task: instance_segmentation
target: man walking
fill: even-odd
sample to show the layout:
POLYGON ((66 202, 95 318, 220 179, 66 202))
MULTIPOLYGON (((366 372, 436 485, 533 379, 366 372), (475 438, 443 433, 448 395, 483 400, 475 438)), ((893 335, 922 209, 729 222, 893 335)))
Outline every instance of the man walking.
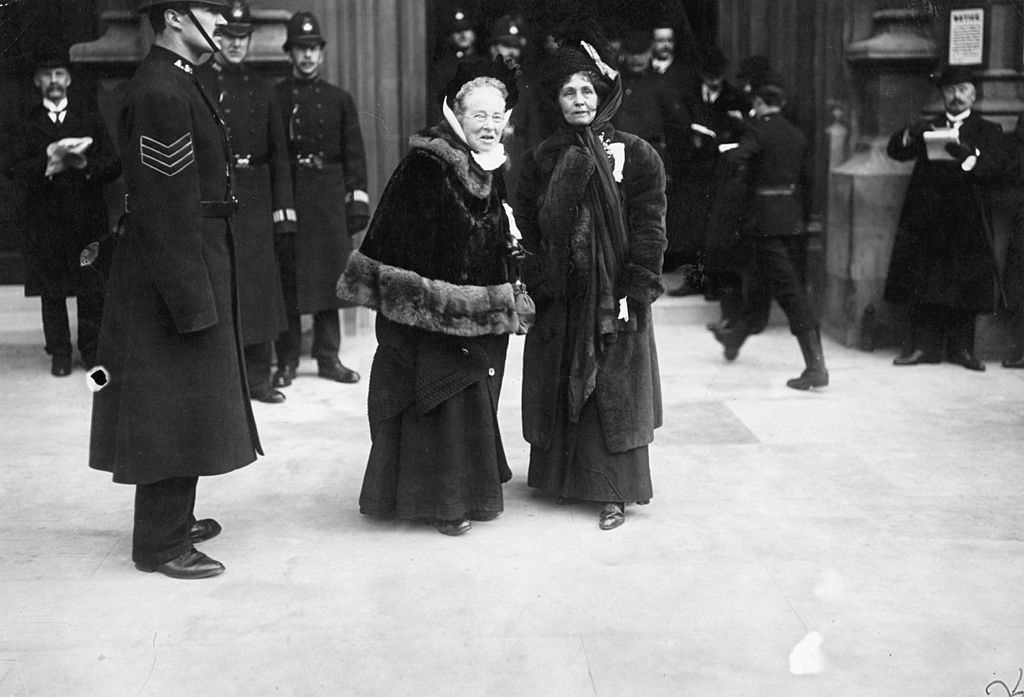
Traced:
POLYGON ((284 50, 291 55, 292 75, 276 85, 276 96, 288 123, 288 147, 291 160, 298 228, 292 249, 283 249, 281 259, 288 327, 275 344, 278 364, 274 377, 274 387, 289 386, 297 373, 301 343, 301 314, 313 313, 313 352, 320 377, 343 383, 356 383, 360 374, 342 365, 338 356, 341 338, 339 308, 345 306, 337 297, 334 288, 354 247, 351 237, 366 227, 370 215, 366 188, 366 159, 354 102, 348 93, 320 78, 325 42, 314 14, 299 11, 288 22, 284 50))
POLYGON ((117 178, 121 170, 105 126, 98 118, 69 105, 68 90, 72 81, 67 54, 41 57, 35 68, 34 83, 43 97, 26 119, 14 128, 2 170, 26 190, 25 240, 26 296, 41 296, 45 350, 51 357, 51 374, 66 377, 72 370, 72 347, 66 297, 77 296, 78 346, 85 368, 94 366, 103 304, 103 276, 98 267, 80 263, 83 250, 107 235, 107 209, 103 196, 103 185, 117 178))
POLYGON ((194 71, 201 56, 219 49, 213 38, 224 24, 225 0, 140 0, 136 12, 146 12, 155 34, 154 46, 133 77, 119 119, 118 136, 125 174, 127 221, 113 259, 98 354, 99 366, 90 373, 96 391, 93 408, 90 467, 111 472, 115 482, 136 485, 132 557, 138 569, 178 578, 204 578, 222 573, 224 566, 193 547, 221 532, 217 521, 194 519, 197 478, 236 470, 254 461, 261 449, 246 390, 241 343, 237 328, 233 241, 229 222, 235 207, 231 191, 230 148, 212 98, 201 90, 194 71))
POLYGON ((241 0, 233 0, 227 24, 220 29, 222 50, 198 71, 209 95, 216 97, 227 125, 234 157, 234 190, 240 204, 232 223, 237 255, 238 303, 249 390, 252 399, 265 403, 282 403, 286 396, 271 386, 271 360, 272 342, 288 326, 275 248, 289 245, 296 230, 296 219, 283 118, 269 83, 243 63, 248 52, 253 28, 249 7, 241 0))

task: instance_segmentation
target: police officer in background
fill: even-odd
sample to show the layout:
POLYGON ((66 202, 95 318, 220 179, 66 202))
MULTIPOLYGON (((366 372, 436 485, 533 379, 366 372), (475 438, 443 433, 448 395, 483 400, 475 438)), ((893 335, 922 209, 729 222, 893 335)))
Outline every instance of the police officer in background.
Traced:
MULTIPOLYGON (((735 149, 724 154, 735 178, 746 186, 748 203, 743 232, 751 241, 755 269, 770 285, 772 295, 786 313, 792 334, 797 338, 805 363, 805 369, 800 376, 787 381, 787 386, 801 390, 828 386, 829 377, 824 360, 818 322, 794 259, 793 246, 806 244, 803 234, 808 211, 806 195, 809 140, 781 114, 785 104, 785 92, 777 85, 763 85, 756 91, 753 102, 754 118, 735 149)), ((710 327, 717 340, 723 344, 726 358, 732 361, 753 329, 746 318, 750 316, 740 299, 741 309, 734 321, 727 325, 714 325, 710 327)))
POLYGON ((448 84, 454 77, 460 63, 484 60, 477 49, 477 37, 473 19, 468 8, 459 4, 449 8, 440 20, 445 32, 445 47, 442 55, 437 58, 431 68, 428 90, 429 125, 436 123, 441 117, 441 103, 444 97, 444 92, 448 84))
POLYGON ((366 164, 362 138, 352 97, 345 91, 320 78, 325 42, 314 14, 299 11, 289 19, 284 50, 290 54, 292 69, 290 76, 275 86, 276 98, 287 121, 288 150, 291 162, 298 230, 290 249, 282 247, 281 260, 288 326, 275 343, 278 365, 274 378, 274 387, 289 386, 296 375, 301 345, 301 314, 312 313, 314 334, 312 356, 317 359, 319 377, 345 383, 356 383, 360 374, 342 365, 338 356, 341 338, 339 308, 345 306, 337 297, 334 288, 354 247, 351 237, 365 228, 369 218, 369 200, 366 191, 366 164))
POLYGON ((215 95, 228 128, 234 156, 235 190, 239 208, 232 222, 237 254, 238 297, 247 376, 251 399, 266 403, 279 403, 285 400, 284 394, 271 386, 271 344, 288 325, 275 246, 287 245, 296 230, 296 218, 283 117, 269 83, 242 63, 249 50, 253 26, 248 5, 241 0, 233 0, 226 25, 220 29, 222 50, 199 70, 200 78, 210 95, 215 95))
POLYGON ((118 241, 110 272, 96 368, 89 373, 94 389, 90 459, 91 468, 112 472, 114 482, 136 485, 132 558, 139 570, 185 579, 203 578, 220 574, 225 567, 193 547, 222 531, 216 520, 194 518, 197 477, 227 473, 251 463, 261 449, 247 393, 235 307, 233 245, 230 221, 236 207, 231 190, 231 154, 226 129, 217 116, 215 99, 202 90, 194 72, 201 56, 219 50, 214 37, 225 23, 226 0, 140 0, 136 12, 146 12, 155 34, 154 45, 130 81, 118 122, 118 136, 126 186, 127 217, 123 237, 118 241))
POLYGON ((26 119, 14 127, 2 167, 6 175, 26 190, 24 259, 26 267, 25 295, 41 297, 45 350, 51 357, 51 375, 68 376, 72 368, 72 347, 66 297, 77 295, 78 345, 85 368, 94 366, 103 305, 103 278, 98 266, 81 265, 82 250, 107 235, 107 212, 102 187, 120 174, 120 166, 105 127, 99 119, 69 104, 67 91, 72 81, 67 53, 40 57, 34 73, 34 82, 42 97, 26 119))

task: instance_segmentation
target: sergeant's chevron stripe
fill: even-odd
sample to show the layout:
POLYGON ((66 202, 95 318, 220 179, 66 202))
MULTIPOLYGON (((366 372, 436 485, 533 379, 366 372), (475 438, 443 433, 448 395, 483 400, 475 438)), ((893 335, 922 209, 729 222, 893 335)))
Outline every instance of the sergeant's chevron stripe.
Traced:
POLYGON ((168 177, 172 177, 178 174, 190 165, 195 159, 192 137, 191 132, 187 132, 172 143, 166 144, 152 138, 142 135, 140 141, 140 151, 142 164, 168 177))

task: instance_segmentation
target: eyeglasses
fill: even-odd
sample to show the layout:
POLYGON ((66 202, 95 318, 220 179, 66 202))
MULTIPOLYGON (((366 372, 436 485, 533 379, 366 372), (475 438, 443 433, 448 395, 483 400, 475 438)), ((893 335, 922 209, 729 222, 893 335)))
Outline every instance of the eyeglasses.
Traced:
POLYGON ((477 124, 482 125, 488 121, 489 121, 496 126, 500 126, 504 121, 505 117, 503 113, 498 113, 490 115, 483 113, 474 113, 468 117, 477 124))

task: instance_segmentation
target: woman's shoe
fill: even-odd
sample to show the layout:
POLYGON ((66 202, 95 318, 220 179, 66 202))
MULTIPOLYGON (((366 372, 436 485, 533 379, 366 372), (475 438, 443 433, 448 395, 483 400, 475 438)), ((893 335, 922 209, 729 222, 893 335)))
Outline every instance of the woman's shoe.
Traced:
POLYGON ((471 529, 471 523, 467 518, 455 520, 437 520, 433 523, 435 528, 441 533, 445 535, 454 536, 462 535, 471 529))
POLYGON ((620 526, 624 523, 624 505, 615 503, 606 503, 602 509, 599 516, 599 527, 603 530, 611 530, 620 526))

